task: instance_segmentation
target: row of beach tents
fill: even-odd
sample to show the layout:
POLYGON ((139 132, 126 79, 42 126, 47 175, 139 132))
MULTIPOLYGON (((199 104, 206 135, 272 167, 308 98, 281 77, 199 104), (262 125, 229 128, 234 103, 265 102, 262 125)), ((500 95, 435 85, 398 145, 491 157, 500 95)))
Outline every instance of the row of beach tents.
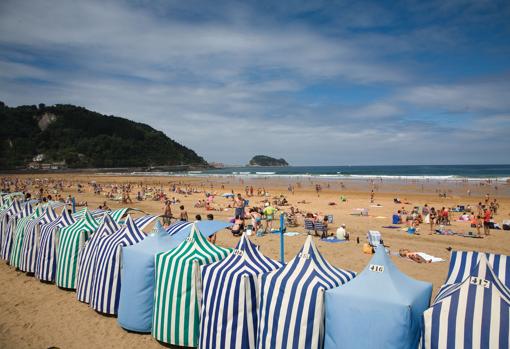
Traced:
POLYGON ((62 204, 52 202, 43 204, 33 201, 23 202, 12 196, 3 196, 0 211, 0 257, 16 268, 65 289, 76 289, 77 299, 100 313, 117 316, 119 325, 129 331, 151 333, 156 340, 173 345, 206 348, 414 348, 510 348, 510 256, 453 250, 447 280, 430 306, 432 284, 412 279, 398 270, 392 262, 384 247, 380 246, 366 268, 360 274, 334 267, 325 260, 309 236, 297 255, 285 265, 266 257, 244 234, 234 249, 220 247, 210 243, 206 238, 230 224, 218 221, 177 222, 165 230, 156 216, 148 215, 132 218, 137 211, 125 208, 111 212, 82 210, 71 215, 64 206, 61 214, 56 214, 62 204), (155 221, 154 227, 148 234, 144 232, 155 221))

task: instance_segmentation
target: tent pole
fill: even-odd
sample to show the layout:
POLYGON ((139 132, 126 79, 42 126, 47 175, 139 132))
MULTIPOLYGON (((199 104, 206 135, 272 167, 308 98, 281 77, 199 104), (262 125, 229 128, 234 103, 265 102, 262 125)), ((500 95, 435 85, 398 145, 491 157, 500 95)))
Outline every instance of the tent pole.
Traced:
POLYGON ((285 226, 285 222, 284 217, 285 213, 281 213, 280 216, 280 259, 282 264, 285 264, 284 259, 284 238, 285 226))

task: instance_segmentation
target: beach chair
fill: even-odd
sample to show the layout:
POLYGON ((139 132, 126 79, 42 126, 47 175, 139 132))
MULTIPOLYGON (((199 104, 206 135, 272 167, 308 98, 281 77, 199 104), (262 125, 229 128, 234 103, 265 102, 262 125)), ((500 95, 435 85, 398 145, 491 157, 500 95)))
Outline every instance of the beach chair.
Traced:
POLYGON ((305 219, 304 222, 304 227, 306 231, 306 232, 309 236, 311 233, 311 232, 315 232, 315 228, 313 220, 309 219, 305 219))
POLYGON ((372 231, 372 230, 367 233, 367 238, 368 242, 372 247, 376 247, 380 245, 381 243, 381 233, 378 231, 372 231))
POLYGON ((322 223, 323 222, 317 221, 319 222, 315 222, 315 233, 320 232, 322 237, 326 237, 327 236, 328 228, 327 226, 322 223))

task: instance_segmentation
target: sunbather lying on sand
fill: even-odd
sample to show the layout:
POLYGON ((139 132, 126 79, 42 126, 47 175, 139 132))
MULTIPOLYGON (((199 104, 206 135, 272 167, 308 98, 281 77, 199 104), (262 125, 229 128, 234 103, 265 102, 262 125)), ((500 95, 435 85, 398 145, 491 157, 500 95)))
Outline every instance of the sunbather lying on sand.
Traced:
POLYGON ((410 259, 418 263, 426 263, 439 262, 444 260, 441 258, 435 257, 422 252, 410 252, 410 250, 406 249, 399 249, 399 254, 401 257, 405 257, 410 259))

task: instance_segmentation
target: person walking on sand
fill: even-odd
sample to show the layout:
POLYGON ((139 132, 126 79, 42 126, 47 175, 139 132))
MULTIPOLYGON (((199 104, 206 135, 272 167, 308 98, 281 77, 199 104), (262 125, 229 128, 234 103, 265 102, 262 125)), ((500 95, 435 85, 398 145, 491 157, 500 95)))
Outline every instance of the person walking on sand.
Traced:
POLYGON ((234 202, 235 212, 234 216, 238 216, 241 218, 240 219, 244 220, 244 213, 245 201, 242 197, 240 193, 239 192, 235 198, 234 197, 234 202))
POLYGON ((370 196, 370 203, 374 203, 374 194, 375 196, 374 191, 372 188, 370 196))

